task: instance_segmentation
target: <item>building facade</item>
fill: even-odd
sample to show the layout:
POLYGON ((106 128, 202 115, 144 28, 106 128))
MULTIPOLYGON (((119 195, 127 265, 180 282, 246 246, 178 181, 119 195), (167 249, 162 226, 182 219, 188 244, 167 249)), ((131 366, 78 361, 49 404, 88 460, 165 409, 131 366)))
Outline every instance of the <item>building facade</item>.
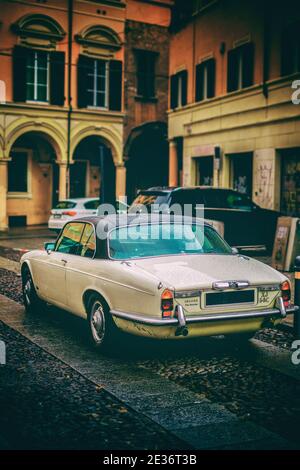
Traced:
MULTIPOLYGON (((126 194, 126 171, 136 135, 134 129, 148 122, 150 128, 163 122, 166 140, 167 79, 156 85, 150 104, 157 100, 156 111, 147 112, 148 98, 137 112, 138 102, 131 96, 137 92, 138 75, 150 76, 141 67, 149 65, 138 66, 138 54, 133 53, 135 29, 144 34, 157 26, 160 30, 155 37, 166 36, 170 19, 171 0, 148 1, 144 0, 63 0, 31 0, 25 1, 5 0, 1 2, 0 25, 0 230, 6 229, 10 226, 43 224, 47 222, 51 208, 60 200, 70 197, 98 197, 100 193, 108 203, 126 194), (165 100, 160 103, 160 89, 163 85, 165 100), (126 52, 126 39, 130 42, 130 52, 126 52), (130 62, 130 72, 126 70, 126 58, 130 62), (124 157, 124 146, 128 150, 124 157)), ((146 46, 148 53, 159 59, 160 53, 155 42, 146 46)), ((163 61, 155 64, 154 73, 163 65, 167 75, 168 59, 165 54, 163 61)), ((135 165, 140 165, 139 158, 134 156, 135 165)), ((138 47, 143 49, 142 41, 138 47)))
POLYGON ((126 22, 125 39, 125 94, 124 92, 126 115, 124 125, 124 156, 127 175, 126 193, 129 201, 135 196, 138 190, 157 185, 168 185, 168 153, 167 130, 168 88, 169 47, 170 35, 168 27, 170 23, 172 1, 168 0, 158 2, 146 2, 140 3, 139 9, 135 3, 128 3, 128 17, 126 22))
POLYGON ((236 0, 196 0, 192 2, 176 0, 172 20, 172 36, 170 46, 170 95, 168 119, 169 125, 169 185, 201 185, 234 188, 246 194, 262 207, 279 210, 288 215, 300 216, 300 107, 292 97, 296 97, 296 80, 300 78, 300 42, 299 38, 300 12, 299 2, 288 0, 283 6, 277 2, 255 0, 243 2, 236 0))

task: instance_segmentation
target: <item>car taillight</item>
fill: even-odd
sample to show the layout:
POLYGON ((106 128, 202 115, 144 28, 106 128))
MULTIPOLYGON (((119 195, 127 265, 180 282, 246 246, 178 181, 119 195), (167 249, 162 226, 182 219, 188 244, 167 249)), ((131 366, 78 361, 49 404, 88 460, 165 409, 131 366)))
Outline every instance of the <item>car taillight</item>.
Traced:
POLYGON ((290 301, 291 295, 290 285, 288 281, 284 281, 284 282, 280 284, 282 285, 280 286, 281 290, 281 294, 285 307, 287 307, 288 306, 290 301))
POLYGON ((173 299, 173 293, 169 289, 165 289, 167 290, 164 290, 161 296, 161 305, 162 317, 171 317, 173 313, 174 304, 173 299))
POLYGON ((64 215, 73 216, 74 216, 78 213, 75 211, 63 211, 62 214, 64 215))

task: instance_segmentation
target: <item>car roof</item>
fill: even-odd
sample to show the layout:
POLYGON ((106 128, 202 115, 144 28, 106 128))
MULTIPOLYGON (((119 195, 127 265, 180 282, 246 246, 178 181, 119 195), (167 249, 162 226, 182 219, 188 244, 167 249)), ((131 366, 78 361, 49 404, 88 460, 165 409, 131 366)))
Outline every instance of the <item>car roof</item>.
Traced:
POLYGON ((139 195, 140 194, 151 192, 166 193, 170 193, 176 191, 180 191, 201 190, 205 191, 210 190, 216 191, 239 192, 236 190, 231 188, 227 188, 219 187, 218 188, 211 186, 197 186, 181 187, 183 186, 171 187, 165 186, 159 187, 160 186, 156 187, 152 187, 147 189, 143 189, 139 191, 139 195))
POLYGON ((59 201, 60 202, 70 201, 71 202, 85 202, 93 200, 99 200, 99 198, 95 197, 91 198, 69 198, 59 201))
POLYGON ((146 224, 159 223, 190 223, 203 222, 203 224, 207 226, 212 226, 205 221, 201 219, 189 216, 184 216, 168 214, 118 214, 116 215, 108 215, 100 216, 82 217, 71 221, 68 223, 77 222, 85 222, 92 223, 97 230, 101 225, 106 228, 107 232, 114 228, 124 226, 146 224))

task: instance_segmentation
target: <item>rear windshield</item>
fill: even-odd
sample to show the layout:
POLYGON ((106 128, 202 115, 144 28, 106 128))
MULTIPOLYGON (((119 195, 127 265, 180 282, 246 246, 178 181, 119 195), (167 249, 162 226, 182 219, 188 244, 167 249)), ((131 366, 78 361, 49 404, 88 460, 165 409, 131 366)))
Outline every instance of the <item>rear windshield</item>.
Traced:
POLYGON ((76 205, 76 203, 72 201, 60 201, 55 207, 55 209, 70 209, 75 207, 76 205))
POLYGON ((112 259, 135 259, 149 257, 178 255, 191 254, 206 254, 210 253, 221 254, 232 254, 231 249, 223 239, 211 227, 194 224, 148 224, 137 226, 120 227, 111 231, 109 238, 109 254, 112 259))
POLYGON ((168 195, 169 194, 156 193, 152 193, 146 192, 148 193, 140 193, 133 202, 130 207, 128 211, 129 213, 131 212, 135 212, 136 210, 136 206, 143 205, 147 208, 149 208, 154 204, 160 205, 165 204, 167 203, 168 195))

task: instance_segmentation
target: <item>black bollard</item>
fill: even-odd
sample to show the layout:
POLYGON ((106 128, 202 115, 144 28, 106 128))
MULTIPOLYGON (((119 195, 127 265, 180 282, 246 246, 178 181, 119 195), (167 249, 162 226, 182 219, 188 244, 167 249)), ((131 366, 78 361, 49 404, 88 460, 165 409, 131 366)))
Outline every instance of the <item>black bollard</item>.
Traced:
MULTIPOLYGON (((300 307, 300 256, 297 256, 295 260, 295 289, 294 300, 294 304, 300 307)), ((295 337, 300 339, 300 310, 298 310, 298 311, 294 313, 294 333, 295 337)))

